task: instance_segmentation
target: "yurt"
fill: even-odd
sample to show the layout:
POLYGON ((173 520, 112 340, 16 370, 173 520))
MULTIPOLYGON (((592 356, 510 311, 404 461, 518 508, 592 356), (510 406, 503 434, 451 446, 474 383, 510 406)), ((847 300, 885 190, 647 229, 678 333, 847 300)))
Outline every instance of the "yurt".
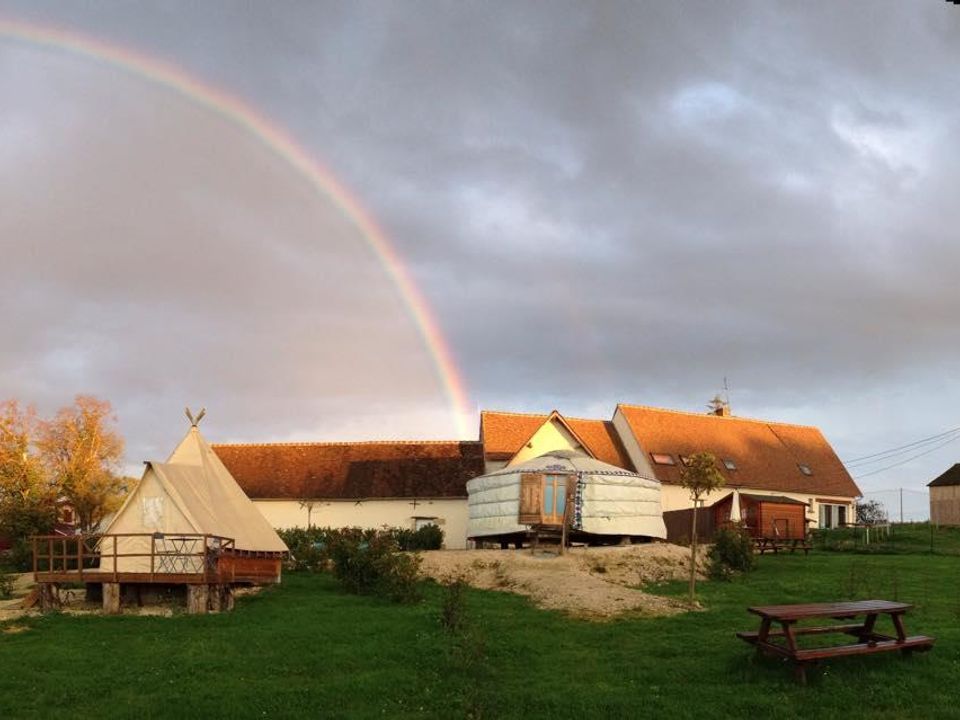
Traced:
POLYGON ((468 537, 477 540, 517 541, 533 528, 562 528, 565 518, 572 539, 607 541, 616 538, 666 538, 666 530, 662 517, 660 481, 597 460, 581 452, 564 450, 549 453, 468 481, 468 537))
POLYGON ((104 531, 100 549, 100 571, 115 574, 188 575, 211 570, 233 582, 271 583, 280 581, 281 561, 289 549, 246 495, 210 447, 193 421, 188 433, 165 462, 147 462, 141 481, 104 531), (216 557, 217 568, 208 567, 211 557, 216 557))

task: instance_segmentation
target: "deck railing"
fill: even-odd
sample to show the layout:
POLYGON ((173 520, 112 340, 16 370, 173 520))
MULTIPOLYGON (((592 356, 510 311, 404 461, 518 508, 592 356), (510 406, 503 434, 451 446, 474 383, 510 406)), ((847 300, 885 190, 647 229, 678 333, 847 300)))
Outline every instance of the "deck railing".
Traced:
POLYGON ((167 578, 191 578, 208 582, 219 582, 218 559, 222 553, 234 550, 234 540, 223 536, 193 533, 118 533, 65 536, 61 535, 33 536, 33 570, 35 581, 62 582, 109 581, 118 582, 124 577, 135 575, 148 582, 160 582, 167 578), (131 539, 149 539, 149 549, 137 550, 128 547, 131 539), (136 569, 130 569, 128 561, 117 561, 123 558, 149 558, 149 570, 146 562, 136 564, 136 569))

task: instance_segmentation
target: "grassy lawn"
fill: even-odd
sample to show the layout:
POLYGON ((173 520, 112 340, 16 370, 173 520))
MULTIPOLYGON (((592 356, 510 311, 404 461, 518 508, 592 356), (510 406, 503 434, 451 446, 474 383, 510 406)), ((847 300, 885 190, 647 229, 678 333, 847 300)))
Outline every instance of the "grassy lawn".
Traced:
MULTIPOLYGON (((702 583, 701 596, 707 610, 666 619, 630 618, 604 624, 573 620, 532 608, 521 597, 471 590, 466 599, 476 641, 460 651, 438 625, 440 589, 427 584, 425 602, 409 608, 343 594, 329 577, 287 574, 283 585, 241 602, 233 614, 166 618, 49 616, 17 622, 30 628, 23 633, 0 633, 0 718, 64 717, 404 717, 713 718, 956 717, 959 711, 954 684, 960 668, 960 568, 955 557, 932 555, 868 555, 816 552, 808 556, 764 556, 753 575, 728 583, 702 583), (899 599, 917 604, 907 618, 907 631, 937 636, 935 650, 905 660, 896 653, 840 660, 811 670, 808 687, 796 686, 788 669, 775 660, 755 660, 751 649, 732 635, 738 629, 755 629, 756 621, 744 611, 751 604, 866 598, 899 599)), ((661 594, 683 594, 680 583, 656 588, 661 594)))

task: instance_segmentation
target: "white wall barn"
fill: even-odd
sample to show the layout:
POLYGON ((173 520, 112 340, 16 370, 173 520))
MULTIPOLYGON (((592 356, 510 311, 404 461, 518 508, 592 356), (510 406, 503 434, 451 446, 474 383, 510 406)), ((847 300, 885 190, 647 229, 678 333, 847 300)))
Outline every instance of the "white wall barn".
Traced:
POLYGON ((423 524, 435 523, 444 531, 444 547, 461 550, 467 543, 467 480, 484 473, 482 448, 479 442, 437 441, 405 441, 398 442, 224 444, 214 445, 214 450, 270 524, 277 528, 317 526, 378 528, 386 526, 414 529, 423 524))

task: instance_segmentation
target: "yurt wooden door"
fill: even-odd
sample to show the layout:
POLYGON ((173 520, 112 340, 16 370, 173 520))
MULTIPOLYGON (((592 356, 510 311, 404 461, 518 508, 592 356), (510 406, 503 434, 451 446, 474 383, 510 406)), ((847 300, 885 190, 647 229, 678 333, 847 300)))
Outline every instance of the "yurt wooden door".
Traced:
POLYGON ((557 474, 524 473, 521 478, 520 504, 518 521, 522 524, 531 524, 562 525, 569 500, 569 475, 557 474))

